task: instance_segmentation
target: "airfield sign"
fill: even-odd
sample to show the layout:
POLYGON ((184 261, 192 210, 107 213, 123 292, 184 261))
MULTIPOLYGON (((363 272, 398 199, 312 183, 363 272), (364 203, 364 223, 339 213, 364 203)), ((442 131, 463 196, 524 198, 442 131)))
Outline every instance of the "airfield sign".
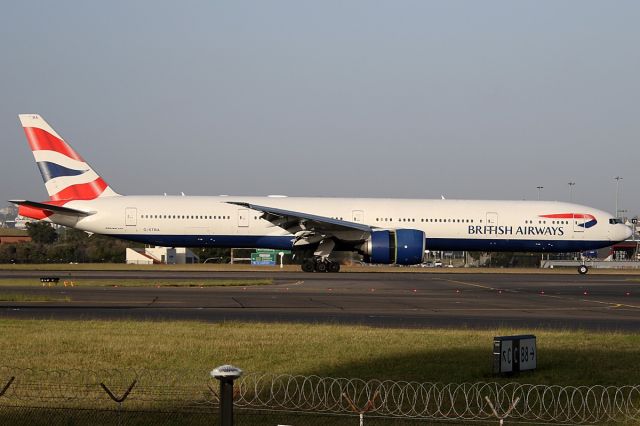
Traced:
POLYGON ((537 365, 537 356, 536 337, 533 335, 519 335, 517 336, 504 336, 494 337, 493 344, 493 374, 521 372, 520 371, 534 370, 537 365))
POLYGON ((269 252, 251 253, 251 265, 276 265, 276 255, 275 251, 273 252, 269 252))

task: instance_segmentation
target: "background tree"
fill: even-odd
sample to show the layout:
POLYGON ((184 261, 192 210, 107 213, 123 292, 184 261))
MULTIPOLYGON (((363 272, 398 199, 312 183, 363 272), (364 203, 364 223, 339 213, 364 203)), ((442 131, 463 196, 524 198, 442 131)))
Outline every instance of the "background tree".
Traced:
POLYGON ((49 224, 45 222, 27 222, 26 225, 28 233, 34 243, 41 244, 50 244, 56 241, 58 236, 56 230, 49 224))

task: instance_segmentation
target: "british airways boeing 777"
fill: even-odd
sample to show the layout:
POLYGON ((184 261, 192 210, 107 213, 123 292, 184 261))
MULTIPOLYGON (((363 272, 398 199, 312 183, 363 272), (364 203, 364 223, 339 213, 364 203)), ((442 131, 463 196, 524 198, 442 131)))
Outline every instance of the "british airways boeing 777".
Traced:
MULTIPOLYGON (((265 197, 196 196, 124 196, 117 193, 37 114, 23 114, 19 117, 49 195, 46 201, 11 200, 19 206, 19 215, 99 234, 160 246, 263 248, 292 250, 301 259, 304 272, 340 271, 334 253, 341 251, 358 252, 370 263, 410 265, 422 263, 425 249, 444 250, 554 252, 574 252, 605 247, 628 238, 632 231, 618 219, 603 211, 572 203, 537 201, 430 200, 408 199, 265 197)), ((587 273, 584 264, 579 272, 587 273)))

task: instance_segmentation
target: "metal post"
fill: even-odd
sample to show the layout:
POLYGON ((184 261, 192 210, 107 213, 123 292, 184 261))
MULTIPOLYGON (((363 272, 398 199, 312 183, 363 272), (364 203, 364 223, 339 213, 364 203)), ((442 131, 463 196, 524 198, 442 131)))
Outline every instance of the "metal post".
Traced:
POLYGON ((541 189, 545 188, 542 186, 537 186, 538 192, 538 200, 540 200, 540 197, 541 189))
POLYGON ((213 377, 220 381, 220 426, 233 426, 233 410, 234 388, 234 380, 238 378, 242 375, 242 370, 236 367, 229 365, 224 365, 214 369, 210 374, 213 377))
POLYGON ((220 381, 220 426, 233 426, 233 386, 234 379, 221 378, 220 381))

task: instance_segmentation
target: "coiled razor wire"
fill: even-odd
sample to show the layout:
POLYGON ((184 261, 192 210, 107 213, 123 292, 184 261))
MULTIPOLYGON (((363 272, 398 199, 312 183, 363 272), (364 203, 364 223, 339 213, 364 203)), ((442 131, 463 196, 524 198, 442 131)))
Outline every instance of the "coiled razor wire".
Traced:
POLYGON ((336 413, 353 413, 353 407, 368 407, 368 413, 381 416, 432 419, 471 420, 487 420, 495 417, 487 399, 492 403, 501 416, 517 401, 508 418, 527 421, 565 423, 598 423, 610 421, 640 420, 640 386, 578 386, 556 386, 510 383, 505 384, 484 382, 452 384, 387 381, 288 375, 250 374, 239 380, 239 394, 235 404, 245 407, 336 413))
MULTIPOLYGON (((530 422, 569 423, 640 422, 640 386, 568 386, 486 382, 452 384, 411 382, 384 380, 368 380, 299 375, 250 373, 236 380, 234 402, 237 407, 247 409, 336 414, 366 413, 371 416, 439 420, 487 420, 496 418, 491 404, 502 417, 511 408, 509 419, 530 422)), ((210 411, 218 404, 218 382, 210 377, 206 371, 136 370, 46 370, 5 367, 0 368, 0 406, 14 407, 45 406, 60 408, 105 409, 124 408, 134 410, 179 410, 191 412, 210 411)))

